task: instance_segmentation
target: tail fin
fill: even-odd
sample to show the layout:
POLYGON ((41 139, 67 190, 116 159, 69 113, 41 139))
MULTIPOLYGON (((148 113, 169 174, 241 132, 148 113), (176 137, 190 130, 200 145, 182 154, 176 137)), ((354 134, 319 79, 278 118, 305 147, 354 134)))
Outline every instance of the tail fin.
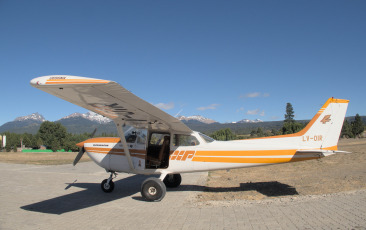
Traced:
POLYGON ((302 137, 302 146, 306 148, 318 148, 326 150, 337 150, 337 146, 340 134, 343 124, 346 112, 348 106, 349 100, 329 98, 327 101, 313 118, 304 129, 296 134, 302 137))

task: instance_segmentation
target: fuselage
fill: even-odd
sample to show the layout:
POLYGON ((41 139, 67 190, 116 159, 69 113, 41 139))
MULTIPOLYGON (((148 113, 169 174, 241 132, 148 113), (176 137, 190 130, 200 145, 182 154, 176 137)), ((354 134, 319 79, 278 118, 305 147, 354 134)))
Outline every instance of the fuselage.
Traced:
MULTIPOLYGON (((143 174, 180 173, 249 167, 314 159, 322 158, 323 155, 313 151, 305 152, 297 152, 300 150, 315 150, 309 144, 310 139, 304 141, 302 136, 293 136, 278 138, 265 138, 230 141, 216 141, 198 132, 194 132, 190 135, 184 135, 184 139, 190 141, 186 141, 181 145, 177 145, 177 139, 181 138, 181 135, 172 133, 163 133, 170 138, 170 143, 166 158, 167 163, 153 167, 148 164, 149 154, 155 154, 151 152, 151 148, 159 152, 159 147, 152 144, 153 132, 146 132, 144 135, 131 138, 126 137, 135 172, 143 174)), ((83 146, 90 158, 96 163, 108 171, 123 172, 132 172, 127 160, 120 138, 112 137, 114 138, 93 138, 80 143, 79 146, 83 146)), ((321 141, 312 137, 311 142, 321 141)), ((335 150, 336 146, 326 149, 331 150, 335 150)))

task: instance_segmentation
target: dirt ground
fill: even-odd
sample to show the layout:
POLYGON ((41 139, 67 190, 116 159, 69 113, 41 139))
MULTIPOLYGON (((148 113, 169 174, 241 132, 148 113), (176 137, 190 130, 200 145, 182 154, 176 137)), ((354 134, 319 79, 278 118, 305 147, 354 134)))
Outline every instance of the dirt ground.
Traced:
POLYGON ((284 164, 273 165, 262 167, 244 168, 227 171, 225 170, 210 172, 206 185, 205 192, 197 195, 197 201, 201 202, 219 200, 223 201, 244 200, 258 200, 297 195, 310 195, 327 194, 366 189, 366 138, 361 139, 342 139, 339 143, 338 149, 344 151, 353 152, 351 153, 340 153, 317 160, 313 160, 284 164))
MULTIPOLYGON (((260 167, 238 169, 227 171, 225 170, 210 172, 203 193, 198 194, 195 200, 203 202, 208 201, 258 200, 297 195, 313 195, 328 194, 366 189, 366 138, 361 139, 341 139, 339 143, 339 150, 353 152, 348 154, 344 153, 340 153, 317 160, 313 160, 260 167)), ((46 165, 67 164, 71 164, 78 153, 10 153, 0 152, 0 162, 13 163, 46 165)), ((82 157, 81 162, 90 161, 86 154, 82 157)))
MULTIPOLYGON (((75 158, 78 153, 74 152, 62 152, 40 153, 28 153, 16 152, 18 153, 10 152, 0 152, 0 162, 7 163, 25 164, 48 165, 71 164, 72 164, 75 158)), ((89 157, 85 153, 79 162, 81 162, 90 161, 89 157)))

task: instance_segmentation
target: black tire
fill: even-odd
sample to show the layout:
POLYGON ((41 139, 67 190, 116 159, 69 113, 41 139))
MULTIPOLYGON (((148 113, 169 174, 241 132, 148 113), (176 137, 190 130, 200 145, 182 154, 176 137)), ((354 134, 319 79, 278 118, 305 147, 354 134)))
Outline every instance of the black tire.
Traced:
POLYGON ((111 179, 108 185, 108 182, 107 184, 108 179, 106 179, 102 181, 101 186, 102 190, 107 193, 109 193, 113 191, 114 189, 114 183, 111 179))
POLYGON ((141 189, 141 194, 143 198, 149 201, 161 201, 164 197, 166 193, 166 186, 160 179, 152 177, 151 178, 147 178, 142 184, 141 189))
POLYGON ((166 186, 166 187, 170 188, 174 188, 178 187, 181 183, 182 179, 180 174, 168 174, 163 181, 166 186))

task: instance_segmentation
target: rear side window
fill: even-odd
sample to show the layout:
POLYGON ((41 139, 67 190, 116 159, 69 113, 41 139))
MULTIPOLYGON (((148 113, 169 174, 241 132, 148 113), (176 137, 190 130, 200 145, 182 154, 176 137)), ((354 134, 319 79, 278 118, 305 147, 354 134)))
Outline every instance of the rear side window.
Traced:
POLYGON ((196 137, 195 136, 187 135, 176 134, 175 136, 174 134, 174 138, 173 140, 174 146, 193 146, 198 145, 200 144, 196 137))

